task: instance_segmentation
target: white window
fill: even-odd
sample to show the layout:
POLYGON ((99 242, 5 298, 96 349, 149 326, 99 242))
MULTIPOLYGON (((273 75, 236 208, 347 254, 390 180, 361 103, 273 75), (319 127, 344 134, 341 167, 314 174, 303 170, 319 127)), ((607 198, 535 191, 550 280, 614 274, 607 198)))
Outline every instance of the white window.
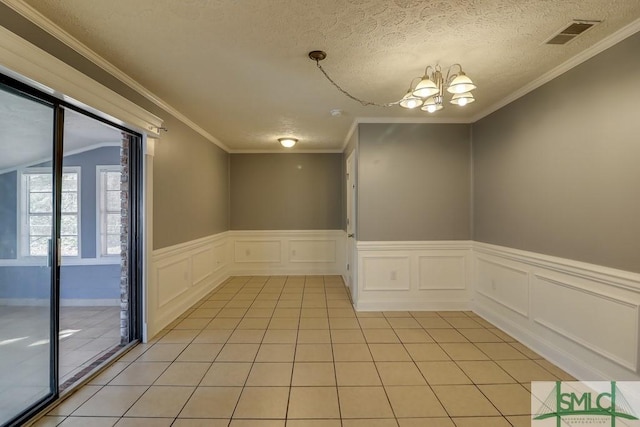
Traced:
MULTIPOLYGON (((52 232, 52 211, 53 203, 51 171, 40 168, 33 168, 22 171, 21 175, 22 191, 22 226, 21 231, 23 256, 47 256, 52 232)), ((78 257, 80 253, 79 235, 80 201, 80 168, 64 168, 62 176, 61 223, 61 256, 78 257)))
POLYGON ((121 252, 121 186, 121 171, 120 166, 97 166, 98 184, 99 234, 99 250, 100 256, 120 256, 121 252))

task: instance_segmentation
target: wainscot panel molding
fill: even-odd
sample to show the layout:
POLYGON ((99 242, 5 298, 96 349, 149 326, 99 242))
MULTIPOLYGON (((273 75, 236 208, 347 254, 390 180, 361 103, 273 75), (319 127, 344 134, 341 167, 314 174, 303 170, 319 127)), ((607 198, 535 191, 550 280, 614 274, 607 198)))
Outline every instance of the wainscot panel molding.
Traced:
POLYGON ((148 340, 153 337, 195 303, 233 275, 344 275, 346 263, 345 258, 346 233, 341 230, 287 231, 230 231, 152 251, 147 288, 146 323, 148 340))
POLYGON ((342 230, 275 230, 261 231, 229 231, 228 236, 230 248, 230 273, 240 275, 303 275, 307 274, 330 275, 343 275, 346 267, 346 233, 342 230))
POLYGON ((474 311, 579 379, 592 380, 640 380, 639 360, 640 274, 524 251, 474 241, 473 248, 473 277, 474 289, 472 306, 474 311))
MULTIPOLYGON (((356 285, 354 305, 357 310, 472 310, 577 378, 596 380, 640 380, 639 336, 640 332, 640 274, 478 242, 464 241, 431 241, 427 242, 356 242, 356 285)), ((186 310, 232 275, 346 275, 346 233, 341 230, 316 231, 232 231, 153 251, 147 291, 147 336, 151 338, 186 310)))
POLYGON ((153 251, 147 289, 147 337, 151 338, 179 316, 186 310, 229 277, 228 232, 211 236, 153 251))
POLYGON ((357 295, 354 302, 355 309, 364 311, 393 310, 468 310, 471 293, 471 258, 472 242, 468 241, 377 242, 368 242, 358 241, 357 246, 357 295))

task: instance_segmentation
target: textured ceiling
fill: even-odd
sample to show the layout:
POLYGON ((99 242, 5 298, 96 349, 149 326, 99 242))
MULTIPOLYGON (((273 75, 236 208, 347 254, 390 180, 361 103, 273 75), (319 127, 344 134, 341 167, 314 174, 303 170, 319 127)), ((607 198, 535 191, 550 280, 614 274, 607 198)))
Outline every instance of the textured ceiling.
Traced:
POLYGON ((445 121, 471 119, 550 70, 640 17, 640 0, 252 0, 64 0, 26 0, 32 6, 234 150, 278 150, 277 136, 298 136, 298 150, 339 149, 354 118, 421 119, 428 113, 395 108, 363 107, 343 95, 330 85, 307 57, 309 50, 322 49, 329 54, 322 67, 340 84, 358 97, 381 103, 396 101, 405 93, 412 78, 421 75, 426 65, 438 63, 445 67, 460 62, 477 85, 476 102, 462 109, 451 105, 428 118, 445 121), (565 46, 547 46, 543 43, 573 19, 604 21, 565 46), (344 110, 342 117, 332 117, 329 110, 337 108, 344 110))

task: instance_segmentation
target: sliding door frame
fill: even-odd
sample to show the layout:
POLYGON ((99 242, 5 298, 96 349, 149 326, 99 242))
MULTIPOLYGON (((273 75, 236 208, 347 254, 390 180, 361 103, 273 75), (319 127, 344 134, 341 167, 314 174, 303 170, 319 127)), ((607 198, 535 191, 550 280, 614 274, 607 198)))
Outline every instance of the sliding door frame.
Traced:
POLYGON ((60 303, 60 240, 64 134, 64 117, 65 109, 69 109, 120 130, 129 136, 129 183, 128 254, 127 261, 129 285, 129 343, 141 340, 143 323, 142 311, 144 270, 143 263, 145 246, 143 237, 144 208, 142 204, 144 188, 143 175, 144 154, 143 149, 144 137, 138 133, 37 89, 0 72, 0 86, 7 91, 53 108, 52 160, 54 197, 52 210, 54 218, 50 259, 51 270, 50 333, 50 394, 37 401, 10 420, 2 427, 19 426, 26 422, 58 399, 60 395, 59 385, 59 325, 60 303))

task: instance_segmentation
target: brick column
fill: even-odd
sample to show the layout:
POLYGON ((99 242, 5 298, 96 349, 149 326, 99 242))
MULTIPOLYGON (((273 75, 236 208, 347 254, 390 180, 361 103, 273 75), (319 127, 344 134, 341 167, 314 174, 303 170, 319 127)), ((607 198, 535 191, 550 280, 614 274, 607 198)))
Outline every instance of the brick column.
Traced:
POLYGON ((129 320, 129 151, 130 139, 129 135, 123 133, 123 139, 120 153, 121 163, 121 262, 120 288, 121 296, 120 331, 122 346, 130 342, 129 320))

